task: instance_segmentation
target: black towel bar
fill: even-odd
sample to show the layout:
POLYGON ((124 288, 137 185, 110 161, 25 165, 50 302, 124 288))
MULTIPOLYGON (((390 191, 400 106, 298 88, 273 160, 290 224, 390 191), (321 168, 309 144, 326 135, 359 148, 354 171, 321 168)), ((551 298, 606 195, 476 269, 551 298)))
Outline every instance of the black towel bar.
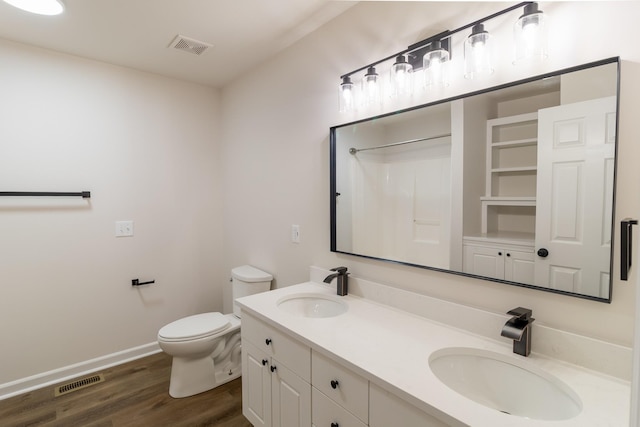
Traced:
POLYGON ((69 197, 74 197, 91 198, 91 191, 83 191, 81 192, 0 192, 0 196, 11 196, 16 197, 16 196, 39 197, 56 197, 60 196, 69 197))
POLYGON ((632 226, 638 224, 638 220, 626 218, 621 221, 621 256, 620 260, 621 262, 620 279, 624 281, 628 280, 629 273, 632 263, 632 226))

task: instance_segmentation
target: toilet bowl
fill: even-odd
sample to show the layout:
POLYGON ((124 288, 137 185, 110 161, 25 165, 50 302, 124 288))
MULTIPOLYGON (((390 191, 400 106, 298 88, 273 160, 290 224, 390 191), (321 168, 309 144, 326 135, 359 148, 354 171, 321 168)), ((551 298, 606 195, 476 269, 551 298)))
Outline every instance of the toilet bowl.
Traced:
POLYGON ((202 313, 186 317, 170 323, 160 329, 157 336, 158 344, 163 351, 173 357, 169 390, 170 396, 177 398, 188 397, 214 388, 240 376, 241 372, 240 311, 235 308, 235 298, 270 290, 272 275, 250 266, 243 266, 232 269, 232 291, 234 303, 234 314, 224 314, 217 312, 202 313))

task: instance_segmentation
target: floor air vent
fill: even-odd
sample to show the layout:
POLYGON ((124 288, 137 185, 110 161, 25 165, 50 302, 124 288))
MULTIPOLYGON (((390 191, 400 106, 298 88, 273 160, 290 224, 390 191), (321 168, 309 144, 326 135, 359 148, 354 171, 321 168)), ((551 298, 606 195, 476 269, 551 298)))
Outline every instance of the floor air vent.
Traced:
POLYGON ((90 386, 104 381, 104 375, 100 374, 95 375, 78 380, 72 382, 61 386, 56 387, 54 394, 57 397, 80 389, 85 388, 90 386))

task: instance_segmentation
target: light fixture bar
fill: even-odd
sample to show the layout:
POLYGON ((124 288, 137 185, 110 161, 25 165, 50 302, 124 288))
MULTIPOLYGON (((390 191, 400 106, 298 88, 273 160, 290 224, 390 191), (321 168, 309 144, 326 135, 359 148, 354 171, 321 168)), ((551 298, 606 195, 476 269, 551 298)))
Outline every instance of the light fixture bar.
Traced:
MULTIPOLYGON (((352 75, 367 69, 370 67, 374 67, 382 63, 395 58, 400 55, 409 54, 423 49, 427 49, 430 44, 436 41, 443 41, 448 38, 457 33, 472 27, 477 24, 480 24, 504 14, 523 7, 534 2, 528 1, 526 2, 522 2, 465 25, 454 30, 447 30, 435 35, 429 37, 423 40, 408 46, 408 48, 404 50, 389 56, 340 76, 341 79, 352 75)), ((421 63, 417 66, 412 63, 415 69, 423 67, 421 63)))

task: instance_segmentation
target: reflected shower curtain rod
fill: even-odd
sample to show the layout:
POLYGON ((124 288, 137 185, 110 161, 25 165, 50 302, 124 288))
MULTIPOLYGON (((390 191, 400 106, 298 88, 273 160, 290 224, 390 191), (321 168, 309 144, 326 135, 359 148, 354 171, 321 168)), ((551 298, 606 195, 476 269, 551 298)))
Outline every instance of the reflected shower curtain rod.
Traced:
POLYGON ((0 192, 0 196, 16 197, 20 197, 24 196, 29 197, 65 197, 75 197, 90 198, 91 196, 90 191, 84 191, 80 192, 0 192))
POLYGON ((353 147, 349 149, 349 153, 353 155, 361 151, 365 151, 391 147, 414 143, 419 142, 431 140, 438 139, 451 136, 450 132, 449 134, 444 134, 431 137, 414 139, 405 141, 387 144, 374 147, 363 148, 359 149, 353 148, 353 147))

